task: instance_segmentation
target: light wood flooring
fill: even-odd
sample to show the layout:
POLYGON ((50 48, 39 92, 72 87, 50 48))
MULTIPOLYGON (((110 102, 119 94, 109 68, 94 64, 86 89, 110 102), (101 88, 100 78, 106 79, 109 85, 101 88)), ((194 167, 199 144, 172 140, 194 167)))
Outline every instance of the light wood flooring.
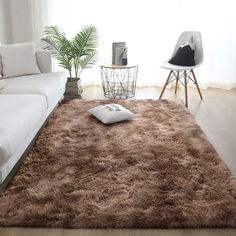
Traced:
MULTIPOLYGON (((225 161, 232 173, 236 178, 236 89, 229 90, 211 89, 202 90, 203 100, 201 101, 196 89, 190 87, 189 92, 189 110, 193 115, 200 126, 207 136, 209 140, 213 145, 220 156, 225 161)), ((187 229, 169 230, 151 229, 147 230, 135 229, 119 229, 115 230, 111 229, 101 230, 86 230, 46 229, 4 228, 0 228, 0 236, 52 236, 110 236, 152 236, 156 235, 163 236, 194 236, 198 235, 205 236, 236 236, 236 229, 187 229)), ((153 99, 158 99, 161 89, 156 87, 149 87, 145 88, 140 88, 136 90, 136 99, 144 99, 148 98, 153 99)), ((104 99, 101 87, 92 86, 84 89, 83 99, 104 99)), ((171 99, 184 104, 184 96, 182 88, 175 97, 173 89, 166 89, 162 99, 171 99)))

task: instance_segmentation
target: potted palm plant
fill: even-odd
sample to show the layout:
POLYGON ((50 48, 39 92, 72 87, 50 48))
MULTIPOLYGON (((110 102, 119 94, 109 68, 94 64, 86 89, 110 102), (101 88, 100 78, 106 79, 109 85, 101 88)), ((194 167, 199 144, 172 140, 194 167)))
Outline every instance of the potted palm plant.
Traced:
POLYGON ((69 75, 66 86, 66 95, 73 96, 77 96, 82 94, 81 81, 80 77, 83 70, 87 68, 91 68, 95 64, 97 60, 97 56, 98 36, 96 27, 91 25, 83 27, 81 31, 75 35, 73 39, 68 39, 63 31, 57 26, 49 26, 45 28, 44 35, 42 39, 42 48, 51 52, 52 57, 58 60, 60 66, 64 68, 68 71, 69 75))

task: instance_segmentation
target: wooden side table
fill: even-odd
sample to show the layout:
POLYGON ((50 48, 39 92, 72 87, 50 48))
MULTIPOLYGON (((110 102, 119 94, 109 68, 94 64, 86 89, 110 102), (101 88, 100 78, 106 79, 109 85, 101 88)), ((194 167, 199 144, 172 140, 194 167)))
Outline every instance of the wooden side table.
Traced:
POLYGON ((105 97, 114 99, 117 98, 131 98, 135 96, 136 84, 137 81, 138 65, 129 66, 129 65, 125 66, 121 65, 100 65, 101 71, 101 75, 102 83, 104 94, 105 97))

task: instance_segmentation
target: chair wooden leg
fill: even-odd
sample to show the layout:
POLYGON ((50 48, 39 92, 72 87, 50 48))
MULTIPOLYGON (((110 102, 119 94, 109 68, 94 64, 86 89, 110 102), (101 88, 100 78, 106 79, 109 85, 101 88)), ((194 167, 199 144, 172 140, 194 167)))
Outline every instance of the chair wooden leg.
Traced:
POLYGON ((197 89, 200 96, 201 100, 203 99, 199 86, 194 72, 192 69, 191 72, 193 76, 197 89))
POLYGON ((184 73, 184 80, 185 94, 185 106, 188 107, 188 100, 187 87, 187 74, 185 70, 184 73))
POLYGON ((177 92, 178 85, 179 75, 179 71, 177 71, 176 81, 175 88, 175 95, 177 92))
POLYGON ((167 79, 165 84, 159 97, 160 100, 162 96, 165 90, 165 89, 169 82, 169 78, 170 79, 173 72, 174 71, 170 71, 170 72, 167 79))

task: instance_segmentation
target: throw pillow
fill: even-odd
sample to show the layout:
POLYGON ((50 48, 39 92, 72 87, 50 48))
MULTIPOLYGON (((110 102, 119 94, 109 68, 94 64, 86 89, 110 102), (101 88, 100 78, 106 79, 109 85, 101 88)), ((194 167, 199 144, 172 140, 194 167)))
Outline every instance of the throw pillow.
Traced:
POLYGON ((104 124, 110 124, 126 120, 130 120, 134 118, 135 114, 131 112, 125 108, 118 104, 107 104, 105 105, 101 105, 93 108, 88 111, 89 113, 93 115, 104 124))
POLYGON ((195 45, 193 42, 193 37, 191 37, 187 42, 179 47, 175 54, 169 61, 170 65, 171 64, 182 66, 195 66, 196 64, 195 65, 194 55, 195 45))
POLYGON ((35 53, 35 47, 33 42, 26 42, 28 43, 16 44, 4 45, 0 46, 0 53, 2 60, 2 73, 4 78, 12 77, 17 76, 33 74, 37 74, 40 73, 39 69, 37 65, 35 53))
POLYGON ((7 85, 6 81, 1 79, 0 80, 0 91, 6 87, 7 85))

